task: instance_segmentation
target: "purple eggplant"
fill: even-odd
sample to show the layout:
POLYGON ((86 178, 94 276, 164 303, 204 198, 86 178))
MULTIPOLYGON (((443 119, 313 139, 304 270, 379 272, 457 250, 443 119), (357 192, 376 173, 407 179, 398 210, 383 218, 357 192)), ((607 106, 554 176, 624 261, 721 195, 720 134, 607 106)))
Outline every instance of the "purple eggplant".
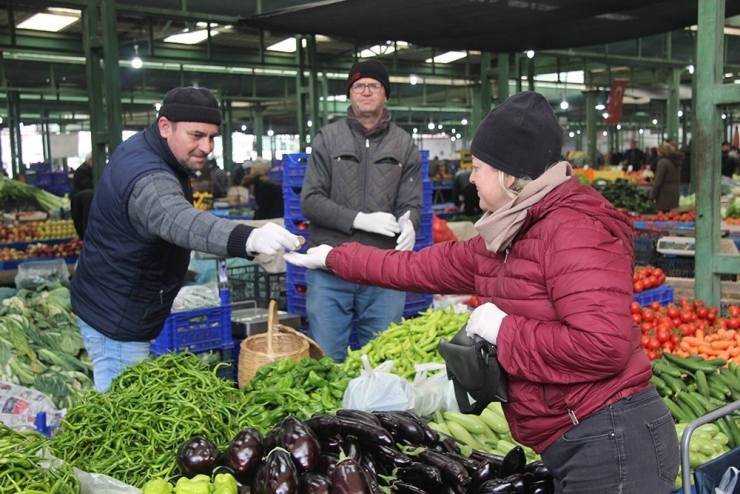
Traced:
POLYGON ((385 412, 396 418, 397 422, 400 426, 400 428, 398 432, 401 437, 417 445, 424 444, 428 441, 427 440, 424 430, 420 423, 409 415, 399 412, 385 412))
POLYGON ((484 460, 478 464, 478 466, 475 471, 471 475, 471 480, 467 487, 467 494, 475 494, 479 487, 486 481, 496 478, 497 470, 490 460, 484 460))
POLYGON ((534 477, 535 481, 546 480, 552 481, 552 474, 548 467, 544 465, 541 461, 534 461, 524 466, 524 472, 532 473, 534 477))
POLYGON ((322 474, 331 479, 334 468, 339 461, 339 457, 333 453, 329 452, 322 452, 319 457, 317 464, 314 471, 322 474))
POLYGON ((289 452, 280 448, 276 448, 270 452, 266 460, 267 474, 266 486, 268 494, 296 494, 298 489, 298 472, 289 452))
POLYGON ((430 492, 420 487, 413 484, 407 483, 402 481, 394 482, 391 488, 393 492, 400 494, 430 494, 430 492))
POLYGON ((332 484, 330 478, 322 474, 314 472, 308 472, 300 475, 298 494, 331 494, 332 490, 332 484))
POLYGON ((326 437, 333 436, 338 433, 340 429, 337 417, 326 414, 316 414, 305 421, 306 425, 314 432, 317 437, 326 437))
POLYGON ((364 472, 359 464, 353 460, 346 459, 339 462, 334 469, 332 476, 332 492, 335 494, 371 494, 371 489, 367 482, 364 472))
POLYGON ((377 477, 378 474, 385 474, 386 472, 376 460, 373 454, 368 450, 364 450, 362 456, 361 461, 361 465, 364 469, 369 471, 377 477))
POLYGON ((240 482, 245 483, 249 477, 254 473, 261 462, 264 452, 263 438, 261 434, 257 429, 251 428, 245 428, 236 435, 230 444, 225 453, 226 466, 232 470, 234 475, 240 482))
POLYGON ((478 468, 480 462, 471 458, 462 455, 458 453, 452 452, 444 453, 444 455, 451 459, 456 461, 462 465, 468 472, 471 477, 478 468))
POLYGON ((479 461, 489 460, 494 466, 498 472, 503 464, 504 456, 488 453, 482 452, 477 450, 473 450, 470 456, 471 459, 479 461))
POLYGON ((398 468, 395 473, 396 477, 402 481, 423 488, 434 488, 441 485, 443 481, 441 473, 436 467, 420 463, 415 463, 410 466, 398 468))
POLYGON ((264 437, 263 442, 264 450, 268 452, 274 449, 279 446, 278 442, 278 438, 280 430, 280 426, 278 425, 269 430, 268 432, 264 437))
POLYGON ((439 441, 440 437, 438 433, 427 425, 418 415, 410 411, 407 410, 403 411, 399 411, 393 412, 397 414, 403 415, 416 422, 422 429, 425 435, 425 439, 424 444, 429 445, 435 444, 439 441))
POLYGON ((515 474, 524 472, 526 465, 526 457, 524 451, 520 446, 516 446, 507 452, 498 471, 498 476, 501 478, 505 478, 515 474))
POLYGON ((515 488, 517 493, 527 493, 531 488, 534 482, 534 478, 533 474, 529 473, 518 473, 502 479, 511 483, 515 488))
POLYGON ((210 475, 216 466, 220 455, 217 447, 213 442, 202 436, 195 436, 181 445, 177 454, 177 463, 183 475, 189 478, 199 474, 210 475))
POLYGON ((254 476, 251 486, 250 490, 251 494, 268 494, 268 467, 266 462, 262 462, 258 467, 254 476))
POLYGON ((483 483, 479 489, 477 490, 476 494, 516 494, 518 493, 517 489, 513 486, 511 482, 506 481, 502 479, 493 479, 487 481, 483 483))
POLYGON ((344 440, 342 436, 338 434, 326 437, 326 436, 319 439, 321 451, 325 452, 329 452, 333 453, 337 455, 341 454, 344 450, 344 440))
POLYGON ((389 432, 383 428, 366 422, 362 422, 352 419, 344 417, 335 417, 339 425, 339 429, 343 436, 350 435, 357 437, 359 441, 365 445, 384 445, 390 447, 395 446, 395 441, 389 432))
POLYGON ((394 467, 403 467, 410 466, 413 462, 409 457, 394 447, 390 447, 383 445, 376 445, 374 448, 374 455, 379 464, 383 466, 387 471, 391 471, 394 467))
POLYGON ((548 480, 538 480, 533 483, 530 489, 528 494, 554 494, 554 483, 552 479, 548 480))
POLYGON ((353 436, 345 436, 343 443, 343 451, 346 456, 350 458, 359 463, 361 463, 361 460, 363 453, 361 446, 358 440, 353 436))
POLYGON ((305 423, 293 416, 288 416, 282 422, 278 438, 279 445, 289 452, 295 464, 301 472, 305 472, 312 471, 317 464, 321 450, 317 439, 313 432, 305 423))
POLYGON ((371 413, 359 410, 347 409, 339 409, 334 413, 339 417, 343 417, 348 418, 362 422, 372 423, 374 425, 381 427, 382 425, 381 423, 375 415, 371 413))
POLYGON ((465 467, 458 462, 449 458, 445 455, 436 451, 427 448, 421 450, 418 455, 418 458, 425 463, 439 469, 443 479, 455 485, 464 486, 469 483, 470 477, 465 467))

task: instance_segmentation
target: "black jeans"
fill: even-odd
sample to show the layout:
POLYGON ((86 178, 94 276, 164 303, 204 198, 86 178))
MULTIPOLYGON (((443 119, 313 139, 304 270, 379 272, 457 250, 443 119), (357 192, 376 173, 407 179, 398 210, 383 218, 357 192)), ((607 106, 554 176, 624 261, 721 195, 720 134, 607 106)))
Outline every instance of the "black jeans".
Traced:
POLYGON ((672 491, 679 467, 679 446, 674 422, 670 413, 654 387, 645 390, 623 399, 614 404, 587 417, 568 431, 542 453, 542 460, 555 476, 556 494, 596 493, 601 494, 664 494, 672 491))

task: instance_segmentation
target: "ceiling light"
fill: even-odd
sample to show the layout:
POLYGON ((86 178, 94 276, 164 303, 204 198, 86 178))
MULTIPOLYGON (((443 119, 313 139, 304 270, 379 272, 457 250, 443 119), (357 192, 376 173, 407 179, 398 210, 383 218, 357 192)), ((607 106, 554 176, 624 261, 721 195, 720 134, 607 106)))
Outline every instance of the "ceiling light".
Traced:
POLYGON ((430 58, 425 60, 426 63, 446 64, 466 57, 468 53, 459 51, 450 51, 437 56, 432 59, 430 58))
POLYGON ((461 134, 459 132, 458 134, 457 132, 456 136, 459 140, 461 138, 461 134))
POLYGON ((418 128, 414 127, 413 129, 413 133, 416 134, 418 133, 418 128))
POLYGON ((468 124, 468 120, 465 118, 464 117, 461 121, 462 126, 463 125, 467 125, 468 124))
POLYGON ((418 79, 416 75, 411 75, 409 78, 409 83, 412 85, 416 85, 418 81, 418 79))
POLYGON ((267 51, 275 51, 288 53, 292 53, 296 51, 297 46, 295 37, 291 37, 283 40, 277 43, 271 45, 266 48, 267 51))
MULTIPOLYGON (((208 38, 208 31, 204 29, 200 30, 192 31, 185 30, 185 32, 178 34, 169 36, 163 40, 164 42, 191 45, 200 43, 208 38)), ((220 32, 213 30, 210 32, 211 38, 220 32)))
POLYGON ((451 133, 455 134, 456 132, 456 130, 457 129, 453 128, 451 129, 451 133))
POLYGON ((428 125, 429 130, 433 130, 435 127, 435 123, 434 125, 433 121, 430 121, 428 125))
POLYGON ((157 103, 153 106, 155 106, 155 110, 158 112, 159 111, 161 107, 161 103, 157 103))
POLYGON ((529 50, 526 52, 526 56, 530 59, 532 59, 534 57, 535 53, 533 50, 529 50))
POLYGON ((560 104, 560 108, 563 110, 567 110, 569 106, 569 104, 566 99, 563 99, 560 104))
POLYGON ((271 137, 274 135, 274 131, 271 129, 270 128, 267 132, 267 134, 270 138, 271 137))
POLYGON ((404 42, 396 42, 388 41, 384 44, 375 45, 369 48, 363 50, 356 55, 360 58, 369 58, 374 57, 380 55, 387 55, 392 53, 397 49, 407 48, 408 44, 404 42))
POLYGON ((453 143, 456 139, 456 137, 454 136, 453 137, 452 135, 451 140, 453 143))
POLYGON ((722 119, 726 119, 727 117, 727 115, 723 113, 721 116, 722 119))
POLYGON ((608 112, 604 112, 603 114, 602 112, 602 117, 605 119, 607 119, 609 116, 608 112))
POLYGON ((730 73, 725 73, 724 76, 725 78, 729 78, 733 77, 733 73, 729 72, 730 73))
POLYGON ((440 130, 443 128, 443 125, 440 123, 437 128, 440 130))
POLYGON ((677 113, 677 114, 680 119, 681 116, 682 118, 684 114, 682 110, 679 110, 677 113))
POLYGON ((621 124, 617 124, 616 128, 618 129, 616 130, 621 130, 622 127, 621 124))
POLYGON ((581 130, 580 129, 575 132, 579 135, 581 134, 581 130))
POLYGON ((652 121, 653 125, 657 125, 658 124, 658 120, 657 119, 653 119, 652 121))
POLYGON ((640 135, 644 134, 644 131, 641 127, 638 132, 640 133, 638 134, 642 134, 640 135))
MULTIPOLYGON (((205 22, 197 22, 196 25, 196 27, 202 28, 206 29, 209 25, 209 23, 205 22)), ((218 24, 216 23, 210 23, 210 26, 213 28, 218 26, 218 24)))
POLYGON ((131 64, 132 68, 136 69, 140 69, 143 65, 142 59, 139 57, 138 52, 138 45, 134 45, 135 55, 131 61, 131 64))
POLYGON ((691 66, 690 64, 687 68, 690 74, 693 74, 694 72, 694 65, 692 64, 691 66))
POLYGON ((313 126, 311 125, 313 125, 311 120, 308 120, 307 123, 307 125, 309 128, 313 126))
POLYGON ((569 131, 569 137, 572 138, 576 135, 575 134, 572 130, 570 133, 569 131))
POLYGON ((58 12, 63 10, 64 14, 50 13, 38 13, 30 17, 17 25, 16 28, 21 29, 41 31, 52 32, 59 32, 79 20, 81 15, 80 11, 71 9, 55 9, 58 12))
POLYGON ((602 132, 602 134, 605 138, 608 134, 606 130, 602 132))
POLYGON ((241 130, 244 131, 248 130, 247 129, 247 126, 244 124, 241 125, 241 130))
POLYGON ((603 103, 599 103, 595 105, 595 109, 599 111, 601 111, 605 109, 606 107, 603 103))

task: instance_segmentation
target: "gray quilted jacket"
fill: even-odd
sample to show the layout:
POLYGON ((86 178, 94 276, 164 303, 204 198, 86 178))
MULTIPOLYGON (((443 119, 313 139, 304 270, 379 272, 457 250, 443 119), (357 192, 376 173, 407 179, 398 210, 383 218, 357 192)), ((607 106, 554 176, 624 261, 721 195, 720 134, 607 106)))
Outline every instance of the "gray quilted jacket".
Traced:
POLYGON ((388 249, 395 248, 396 238, 353 229, 352 224, 358 212, 370 213, 387 212, 399 217, 409 209, 414 227, 418 232, 422 202, 421 158, 417 147, 408 133, 388 121, 381 123, 373 134, 366 138, 361 125, 355 118, 348 117, 322 128, 315 138, 305 175, 301 196, 302 213, 310 222, 310 246, 325 244, 336 246, 349 242, 354 242, 388 249))

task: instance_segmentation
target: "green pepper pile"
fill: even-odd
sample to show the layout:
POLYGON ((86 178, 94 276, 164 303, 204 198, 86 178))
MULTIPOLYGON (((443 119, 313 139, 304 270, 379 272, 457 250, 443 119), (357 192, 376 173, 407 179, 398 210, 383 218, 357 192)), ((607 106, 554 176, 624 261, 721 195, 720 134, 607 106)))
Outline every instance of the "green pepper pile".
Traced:
POLYGON ((80 494, 80 485, 70 466, 66 464, 52 465, 39 454, 40 450, 46 445, 48 440, 38 432, 17 432, 0 422, 0 492, 4 493, 71 494, 80 494))

